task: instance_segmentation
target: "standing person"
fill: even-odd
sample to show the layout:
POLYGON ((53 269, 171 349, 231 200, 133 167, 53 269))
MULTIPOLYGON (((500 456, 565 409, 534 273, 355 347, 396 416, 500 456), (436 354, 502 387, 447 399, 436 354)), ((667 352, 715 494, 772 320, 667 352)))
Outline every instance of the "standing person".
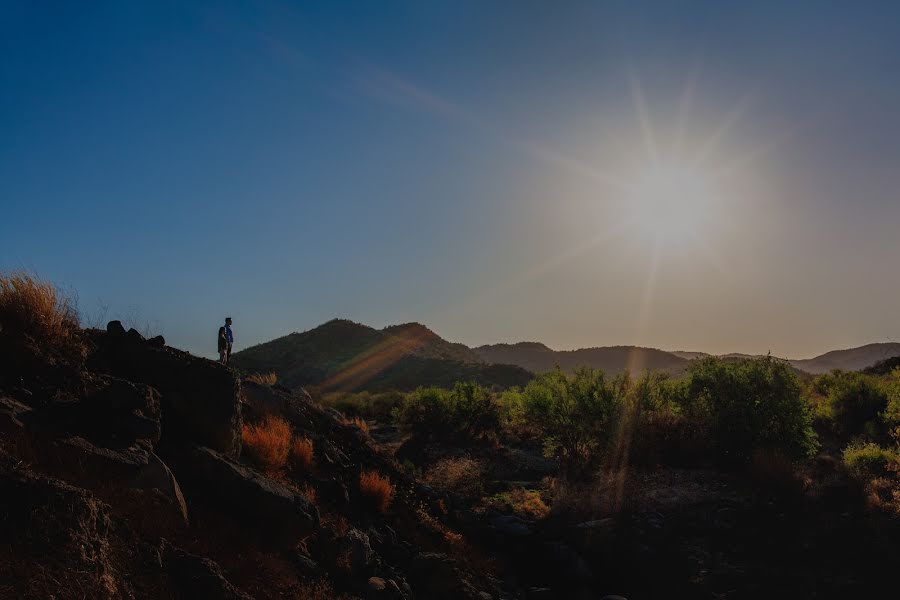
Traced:
POLYGON ((218 350, 220 358, 220 362, 223 364, 227 364, 228 352, 228 345, 226 333, 226 327, 220 326, 218 333, 218 350))
POLYGON ((226 317, 225 322, 225 335, 227 344, 226 349, 225 364, 227 365, 230 361, 230 356, 232 351, 233 341, 233 333, 231 327, 232 321, 231 317, 226 317))

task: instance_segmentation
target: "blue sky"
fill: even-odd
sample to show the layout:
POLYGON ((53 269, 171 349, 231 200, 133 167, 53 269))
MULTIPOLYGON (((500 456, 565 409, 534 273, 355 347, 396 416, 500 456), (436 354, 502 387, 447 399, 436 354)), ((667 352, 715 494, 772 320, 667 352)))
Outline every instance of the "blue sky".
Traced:
POLYGON ((890 263, 900 252, 900 110, 900 8, 889 2, 449 2, 329 3, 258 2, 4 2, 0 8, 0 269, 26 268, 77 292, 84 319, 120 317, 164 334, 171 344, 212 356, 215 330, 226 313, 234 317, 238 348, 342 316, 377 326, 416 320, 454 341, 472 344, 530 339, 559 348, 633 343, 674 349, 765 352, 798 357, 900 335, 900 273, 890 263), (690 176, 717 183, 702 220, 689 223, 691 236, 654 238, 652 226, 622 227, 629 213, 618 182, 630 188, 658 161, 692 165, 690 176))

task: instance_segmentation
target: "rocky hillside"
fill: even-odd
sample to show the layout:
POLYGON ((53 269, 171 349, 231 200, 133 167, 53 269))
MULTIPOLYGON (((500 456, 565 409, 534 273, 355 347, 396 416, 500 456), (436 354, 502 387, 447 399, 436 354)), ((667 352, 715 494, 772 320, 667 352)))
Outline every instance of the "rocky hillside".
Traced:
POLYGON ((569 351, 556 351, 540 343, 532 342, 523 342, 514 344, 498 344, 481 346, 473 349, 485 362, 514 364, 537 373, 545 372, 558 366, 567 372, 579 367, 591 367, 614 375, 629 369, 633 374, 648 370, 660 370, 672 373, 681 373, 686 367, 690 359, 657 349, 631 346, 622 346, 587 348, 569 351))
MULTIPOLYGON (((43 356, 0 372, 0 598, 369 598, 407 600, 414 598, 513 598, 485 568, 473 568, 478 552, 461 550, 463 537, 452 529, 454 507, 408 477, 359 427, 347 423, 338 413, 317 407, 306 395, 240 381, 229 368, 166 346, 162 337, 148 340, 112 321, 106 330, 80 332, 83 350, 42 364, 43 356), (245 425, 265 427, 271 418, 287 424, 289 433, 310 446, 309 457, 275 472, 263 471, 249 458, 241 440, 245 425), (373 503, 372 491, 364 484, 364 473, 381 483, 381 500, 373 503)), ((3 338, 4 349, 18 340, 3 338)))
POLYGON ((424 326, 416 323, 393 326, 379 330, 346 320, 332 320, 314 329, 301 333, 294 333, 235 353, 232 358, 234 366, 250 372, 274 371, 282 383, 289 387, 312 386, 325 391, 341 391, 394 389, 408 390, 427 385, 452 386, 456 381, 471 380, 487 386, 506 387, 526 384, 532 375, 520 367, 508 365, 488 365, 473 351, 465 345, 448 342, 424 326))

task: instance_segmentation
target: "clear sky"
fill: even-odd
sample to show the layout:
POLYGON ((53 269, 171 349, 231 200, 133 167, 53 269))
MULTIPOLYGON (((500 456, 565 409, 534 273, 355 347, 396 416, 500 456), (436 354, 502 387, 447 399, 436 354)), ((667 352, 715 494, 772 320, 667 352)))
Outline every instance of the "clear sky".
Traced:
POLYGON ((25 268, 76 291, 85 320, 120 317, 165 335, 170 344, 213 356, 216 330, 225 315, 233 315, 238 348, 342 316, 376 326, 419 320, 447 339, 468 344, 538 340, 558 349, 629 343, 684 350, 766 352, 793 358, 900 336, 900 4, 894 2, 322 2, 179 2, 1 2, 0 15, 0 269, 25 268))

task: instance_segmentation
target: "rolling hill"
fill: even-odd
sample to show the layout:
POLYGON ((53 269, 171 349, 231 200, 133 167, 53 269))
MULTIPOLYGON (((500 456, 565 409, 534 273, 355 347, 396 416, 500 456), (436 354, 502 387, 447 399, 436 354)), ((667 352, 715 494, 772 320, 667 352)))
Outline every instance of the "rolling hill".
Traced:
POLYGON ((900 355, 900 343, 874 343, 850 349, 831 351, 811 359, 791 360, 791 364, 801 370, 815 374, 824 373, 834 369, 851 370, 861 370, 872 366, 881 361, 900 355))
POLYGON ((466 345, 448 342, 421 324, 414 323, 392 326, 380 330, 347 320, 335 319, 304 333, 295 333, 237 352, 232 356, 233 366, 249 371, 265 371, 274 370, 282 384, 289 387, 314 386, 327 391, 342 391, 394 389, 407 390, 426 385, 452 386, 458 380, 474 380, 485 386, 505 388, 526 383, 533 375, 519 366, 488 364, 466 345))
MULTIPOLYGON (((384 390, 389 389, 407 390, 432 385, 448 387, 461 380, 473 380, 490 387, 504 388, 525 385, 534 374, 548 371, 558 366, 567 372, 583 366, 601 369, 610 374, 618 374, 627 369, 635 374, 648 370, 660 370, 676 375, 685 371, 691 361, 714 355, 693 351, 670 351, 634 346, 611 346, 558 351, 538 342, 486 345, 474 348, 445 340, 422 324, 410 323, 377 329, 344 319, 335 319, 306 332, 290 334, 236 353, 232 357, 234 366, 247 371, 275 371, 281 383, 289 387, 314 386, 326 391, 384 390)), ((877 343, 850 349, 832 351, 813 358, 788 361, 796 370, 811 374, 825 373, 833 369, 860 370, 900 354, 900 343, 877 343)), ((729 361, 754 357, 748 354, 730 353, 718 356, 729 361)))
POLYGON ((647 370, 661 370, 673 373, 682 372, 689 363, 689 359, 658 349, 627 346, 598 347, 563 351, 556 351, 540 343, 532 342, 523 342, 514 344, 496 344, 477 347, 473 350, 486 362, 513 364, 537 373, 548 371, 558 366, 566 371, 585 366, 604 370, 606 373, 616 374, 628 369, 634 374, 647 370))

